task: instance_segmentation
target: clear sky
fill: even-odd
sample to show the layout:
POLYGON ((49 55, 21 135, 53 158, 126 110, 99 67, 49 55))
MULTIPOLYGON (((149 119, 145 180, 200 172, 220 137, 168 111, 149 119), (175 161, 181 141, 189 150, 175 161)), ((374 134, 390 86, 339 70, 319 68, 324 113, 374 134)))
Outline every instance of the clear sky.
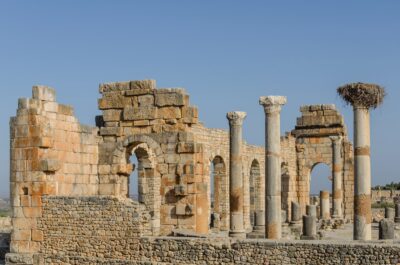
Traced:
MULTIPOLYGON (((244 124, 244 136, 249 143, 264 145, 264 112, 257 102, 260 95, 286 95, 289 103, 282 110, 282 132, 292 130, 301 104, 335 103, 344 116, 352 139, 352 110, 341 102, 335 91, 339 85, 353 81, 374 82, 385 87, 389 94, 382 107, 372 112, 372 159, 373 185, 400 180, 399 167, 399 119, 400 79, 400 1, 255 1, 204 1, 147 0, 143 1, 4 1, 0 3, 0 148, 0 195, 7 194, 9 185, 9 117, 15 114, 18 97, 30 97, 32 84, 44 84, 56 87, 58 102, 75 106, 75 113, 82 123, 93 124, 97 112, 98 84, 102 82, 155 78, 159 87, 185 87, 191 95, 191 102, 199 107, 201 120, 209 127, 227 128, 226 112, 234 110, 246 111, 248 116, 244 124)), ((327 177, 321 173, 321 177, 313 176, 313 185, 318 189, 327 183, 327 177)))

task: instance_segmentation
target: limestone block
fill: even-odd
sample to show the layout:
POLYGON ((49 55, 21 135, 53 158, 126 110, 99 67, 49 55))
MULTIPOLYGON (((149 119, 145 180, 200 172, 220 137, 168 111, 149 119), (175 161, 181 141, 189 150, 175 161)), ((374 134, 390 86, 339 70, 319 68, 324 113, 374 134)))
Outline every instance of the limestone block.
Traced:
POLYGON ((134 126, 149 126, 150 124, 149 120, 138 120, 134 121, 134 126))
POLYGON ((40 161, 40 170, 46 172, 54 172, 60 169, 61 165, 61 164, 58 160, 52 159, 44 159, 40 161))
POLYGON ((112 135, 119 136, 123 135, 123 128, 121 127, 101 127, 100 130, 100 135, 104 136, 108 136, 112 135))
POLYGON ((133 89, 135 90, 131 90, 125 91, 125 95, 128 96, 132 96, 149 95, 153 95, 153 90, 151 89, 133 89))
POLYGON ((74 109, 73 107, 68 105, 58 104, 58 113, 61 114, 71 116, 75 115, 74 114, 74 109))
POLYGON ((126 82, 113 82, 101 84, 99 86, 99 92, 102 93, 107 92, 118 91, 129 90, 130 88, 130 82, 128 81, 124 81, 126 82))
MULTIPOLYGON (((23 212, 24 216, 30 218, 34 218, 41 217, 42 213, 42 208, 40 207, 23 207, 23 212)), ((30 235, 30 230, 29 233, 30 235)), ((30 240, 30 237, 29 238, 30 240)))
POLYGON ((177 119, 181 118, 181 112, 180 108, 174 107, 164 107, 162 108, 158 108, 158 118, 165 119, 177 119))
POLYGON ((32 98, 44 101, 52 101, 52 102, 56 101, 56 93, 54 89, 47 86, 37 85, 32 87, 32 98))
POLYGON ((154 90, 156 87, 156 80, 132 80, 134 81, 130 81, 130 90, 154 90))
POLYGON ((119 93, 116 92, 112 93, 108 93, 98 100, 98 105, 100 110, 109 109, 122 109, 127 106, 131 105, 131 99, 123 96, 119 93))
POLYGON ((183 106, 187 104, 188 102, 188 96, 183 93, 185 92, 182 91, 172 92, 160 90, 157 90, 155 96, 155 104, 160 107, 167 106, 183 106))
POLYGON ((152 95, 140 95, 142 96, 138 96, 138 102, 140 107, 147 106, 153 106, 154 104, 154 96, 152 95))
POLYGON ((122 110, 114 109, 103 110, 103 120, 106 122, 115 121, 119 121, 121 120, 121 116, 122 110))
POLYGON ((202 152, 202 146, 201 144, 191 143, 180 142, 177 146, 177 152, 180 153, 197 153, 202 152))
POLYGON ((195 107, 182 107, 182 114, 183 122, 186 123, 197 123, 198 121, 198 109, 195 107))
POLYGON ((178 203, 176 206, 176 215, 192 215, 193 213, 193 205, 188 204, 178 203))
POLYGON ((34 229, 33 228, 31 232, 32 240, 35 241, 43 241, 43 231, 34 229))
POLYGON ((174 192, 176 196, 184 196, 188 194, 186 185, 178 184, 180 185, 175 185, 174 188, 174 192))
POLYGON ((43 108, 46 112, 50 112, 57 113, 58 111, 58 103, 54 102, 44 102, 43 107, 43 108))
MULTIPOLYGON (((19 98, 18 101, 18 108, 19 110, 26 109, 37 109, 41 108, 42 104, 40 100, 36 99, 24 98, 19 98)), ((19 117, 21 114, 23 113, 19 113, 19 117)))
POLYGON ((156 118, 157 114, 157 109, 154 107, 127 107, 124 109, 123 116, 124 120, 130 121, 131 120, 152 120, 156 118))

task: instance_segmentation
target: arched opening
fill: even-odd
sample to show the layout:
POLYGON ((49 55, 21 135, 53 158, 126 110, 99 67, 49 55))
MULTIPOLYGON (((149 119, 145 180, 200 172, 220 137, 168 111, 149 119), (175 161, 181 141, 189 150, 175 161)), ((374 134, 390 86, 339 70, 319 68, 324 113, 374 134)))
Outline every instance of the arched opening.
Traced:
POLYGON ((255 226, 256 211, 260 209, 260 195, 261 197, 260 188, 261 184, 260 175, 260 168, 259 163, 255 158, 252 162, 250 170, 250 186, 249 184, 250 192, 250 222, 253 227, 255 226))
POLYGON ((228 215, 229 202, 227 199, 229 198, 227 180, 226 171, 226 167, 223 158, 217 155, 211 162, 210 167, 210 185, 209 189, 210 191, 209 195, 210 207, 210 228, 218 229, 223 230, 227 229, 226 219, 228 215))
POLYGON ((143 143, 135 145, 131 149, 129 153, 128 151, 129 156, 128 161, 128 165, 131 166, 131 173, 128 180, 127 197, 144 204, 148 206, 151 201, 151 197, 155 197, 149 194, 149 191, 152 190, 150 185, 152 181, 150 180, 154 178, 154 168, 150 160, 149 154, 149 150, 147 145, 143 143))
POLYGON ((329 191, 330 194, 332 191, 332 173, 331 169, 327 164, 323 163, 315 163, 311 169, 310 176, 310 204, 319 204, 319 199, 320 191, 325 190, 329 191))
POLYGON ((129 177, 128 184, 129 182, 128 193, 128 197, 133 200, 135 201, 139 201, 139 178, 138 174, 139 162, 136 154, 134 153, 133 153, 130 158, 129 160, 132 164, 132 172, 129 177))

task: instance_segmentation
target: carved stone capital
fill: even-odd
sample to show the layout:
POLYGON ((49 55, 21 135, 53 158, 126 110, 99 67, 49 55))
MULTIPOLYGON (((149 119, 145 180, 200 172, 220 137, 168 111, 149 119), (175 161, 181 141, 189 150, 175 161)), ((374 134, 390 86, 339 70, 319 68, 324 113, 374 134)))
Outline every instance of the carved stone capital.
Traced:
POLYGON ((246 118, 247 114, 246 112, 236 111, 232 111, 234 112, 228 112, 226 117, 229 121, 229 124, 232 125, 237 125, 241 126, 242 125, 245 118, 246 118))
POLYGON ((330 138, 333 144, 333 145, 337 146, 335 145, 340 145, 342 140, 342 137, 340 136, 332 136, 328 137, 330 138))
POLYGON ((284 96, 261 96, 259 100, 259 104, 263 106, 264 108, 265 113, 278 112, 281 110, 281 106, 285 105, 287 102, 287 98, 284 96))

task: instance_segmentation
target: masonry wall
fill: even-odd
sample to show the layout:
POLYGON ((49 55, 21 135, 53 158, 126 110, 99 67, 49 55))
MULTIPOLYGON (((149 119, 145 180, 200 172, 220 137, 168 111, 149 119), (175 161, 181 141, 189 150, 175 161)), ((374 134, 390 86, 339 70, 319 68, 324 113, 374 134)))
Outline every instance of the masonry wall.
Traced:
POLYGON ((323 241, 317 243, 301 242, 294 243, 264 240, 233 240, 226 238, 211 239, 171 238, 142 238, 127 240, 124 245, 120 246, 121 251, 111 252, 106 253, 102 250, 97 254, 92 251, 77 252, 68 247, 64 251, 55 253, 49 252, 40 257, 48 263, 57 264, 109 264, 212 264, 261 264, 278 265, 338 264, 349 265, 364 264, 398 264, 400 260, 400 248, 398 244, 387 243, 383 244, 338 243, 323 241))
POLYGON ((40 86, 34 86, 32 90, 32 98, 21 98, 18 102, 17 115, 10 120, 10 143, 11 171, 10 178, 13 231, 10 248, 11 252, 33 253, 39 251, 43 235, 37 228, 37 218, 42 217, 42 195, 97 195, 97 184, 98 142, 97 129, 82 125, 78 121, 74 116, 73 109, 69 106, 60 104, 56 102, 55 92, 52 88, 40 86))
MULTIPOLYGON (((201 143, 203 147, 203 151, 204 161, 209 161, 206 165, 206 170, 208 190, 210 191, 211 164, 216 157, 221 157, 225 165, 226 173, 221 177, 220 186, 220 190, 218 195, 222 203, 220 204, 221 208, 219 212, 221 220, 221 230, 229 230, 229 132, 225 130, 208 128, 199 123, 192 126, 191 131, 194 135, 196 142, 201 143)), ((259 173, 260 173, 254 183, 258 183, 255 186, 255 200, 258 200, 259 208, 264 209, 265 201, 264 194, 265 180, 264 175, 265 177, 265 155, 264 148, 262 147, 247 144, 243 138, 243 166, 242 170, 244 177, 243 183, 244 191, 244 226, 247 231, 251 231, 252 229, 250 218, 251 213, 250 190, 250 182, 252 161, 256 161, 259 166, 259 173)), ((210 195, 208 191, 208 197, 210 195)))
MULTIPOLYGON (((46 256, 50 255, 54 252, 61 253, 74 253, 77 255, 101 257, 106 258, 109 254, 122 259, 126 253, 130 251, 129 245, 136 242, 132 239, 145 235, 151 234, 150 221, 150 214, 146 211, 144 206, 132 200, 114 197, 102 196, 70 197, 71 196, 43 196, 43 217, 38 220, 37 229, 43 231, 43 240, 40 252, 46 256)), ((48 259, 45 263, 51 263, 48 259)))
POLYGON ((291 132, 296 138, 297 173, 298 177, 297 186, 298 199, 304 214, 306 205, 309 204, 311 172, 315 166, 321 163, 326 164, 332 171, 333 155, 333 151, 332 142, 329 136, 338 136, 342 138, 341 145, 341 158, 343 166, 341 173, 341 177, 343 181, 342 192, 343 190, 343 205, 344 213, 347 218, 352 218, 353 209, 352 205, 353 201, 354 185, 352 146, 347 135, 347 129, 344 123, 344 119, 336 109, 335 105, 305 105, 300 108, 302 116, 297 119, 295 129, 291 132))

